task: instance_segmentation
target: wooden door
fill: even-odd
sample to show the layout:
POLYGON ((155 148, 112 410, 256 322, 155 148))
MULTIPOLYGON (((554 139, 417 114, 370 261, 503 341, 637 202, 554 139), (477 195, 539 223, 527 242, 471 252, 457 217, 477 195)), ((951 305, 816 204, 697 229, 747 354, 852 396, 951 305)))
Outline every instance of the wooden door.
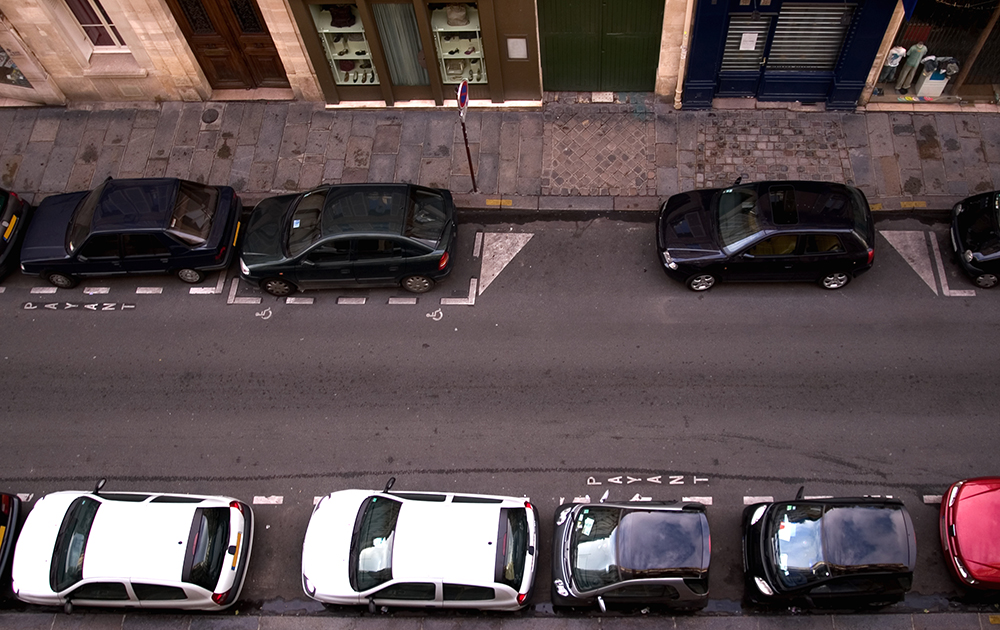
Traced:
POLYGON ((282 64, 255 0, 167 0, 169 5, 210 84, 215 89, 249 89, 261 87, 288 88, 289 84, 282 64))

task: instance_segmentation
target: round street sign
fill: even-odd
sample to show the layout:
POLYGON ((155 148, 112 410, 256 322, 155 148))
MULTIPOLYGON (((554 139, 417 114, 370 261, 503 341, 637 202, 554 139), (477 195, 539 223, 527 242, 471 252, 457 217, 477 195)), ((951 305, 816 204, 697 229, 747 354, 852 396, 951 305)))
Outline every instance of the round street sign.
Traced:
POLYGON ((468 81, 463 79, 457 89, 457 95, 458 105, 462 114, 464 114, 468 106, 469 101, 468 88, 468 81))

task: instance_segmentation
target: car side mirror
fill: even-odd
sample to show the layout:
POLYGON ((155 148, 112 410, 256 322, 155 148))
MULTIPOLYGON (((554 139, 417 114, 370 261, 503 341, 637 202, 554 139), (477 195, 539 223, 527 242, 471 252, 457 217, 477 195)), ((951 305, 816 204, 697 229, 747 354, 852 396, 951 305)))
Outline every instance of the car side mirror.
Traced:
POLYGON ((605 602, 602 596, 598 596, 597 598, 597 602, 600 609, 602 613, 606 613, 607 610, 605 602))
POLYGON ((302 264, 306 266, 314 266, 315 264, 313 261, 307 258, 302 259, 302 264))
POLYGON ((237 551, 237 547, 236 545, 232 545, 228 547, 227 552, 230 555, 235 555, 237 551))
POLYGON ((374 614, 376 612, 376 608, 374 600, 374 597, 369 597, 368 602, 368 610, 370 614, 374 614))

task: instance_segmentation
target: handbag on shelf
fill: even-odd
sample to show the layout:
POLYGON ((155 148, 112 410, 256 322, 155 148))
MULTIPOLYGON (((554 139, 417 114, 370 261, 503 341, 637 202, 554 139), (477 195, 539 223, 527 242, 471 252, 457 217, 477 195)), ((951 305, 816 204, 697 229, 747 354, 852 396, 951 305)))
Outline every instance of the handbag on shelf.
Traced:
POLYGON ((445 7, 447 22, 448 26, 464 26, 469 24, 468 9, 467 5, 461 4, 450 4, 445 7))
POLYGON ((331 16, 331 26, 338 28, 344 28, 354 26, 356 19, 349 5, 324 5, 323 9, 328 11, 331 16))

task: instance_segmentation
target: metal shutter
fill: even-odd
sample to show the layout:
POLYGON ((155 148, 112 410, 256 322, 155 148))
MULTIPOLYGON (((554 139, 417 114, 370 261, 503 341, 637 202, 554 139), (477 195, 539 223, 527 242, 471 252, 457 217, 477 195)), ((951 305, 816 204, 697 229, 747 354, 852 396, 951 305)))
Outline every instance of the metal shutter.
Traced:
POLYGON ((731 16, 721 67, 721 71, 759 71, 772 19, 768 16, 759 16, 756 20, 750 14, 737 14, 731 16), (753 50, 740 50, 743 34, 756 34, 756 40, 753 50))
POLYGON ((784 3, 781 8, 767 62, 767 67, 772 70, 833 71, 838 59, 844 38, 851 22, 856 4, 826 4, 784 3))

